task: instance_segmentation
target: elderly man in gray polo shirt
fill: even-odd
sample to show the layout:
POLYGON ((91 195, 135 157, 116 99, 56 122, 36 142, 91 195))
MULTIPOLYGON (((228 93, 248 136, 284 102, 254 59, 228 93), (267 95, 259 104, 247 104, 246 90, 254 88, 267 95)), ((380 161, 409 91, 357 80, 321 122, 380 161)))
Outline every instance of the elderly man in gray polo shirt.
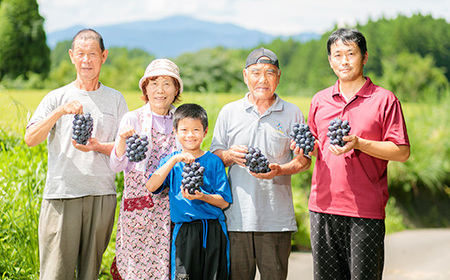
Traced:
POLYGON ((246 61, 246 66, 243 71, 244 79, 249 91, 244 98, 225 105, 220 112, 215 127, 210 150, 221 158, 227 167, 234 203, 225 211, 231 244, 231 279, 254 279, 257 265, 262 279, 286 279, 291 245, 291 235, 297 228, 292 198, 291 175, 306 170, 310 167, 310 158, 301 154, 294 157, 290 147, 289 134, 295 122, 304 124, 304 118, 300 109, 295 105, 282 100, 275 92, 280 80, 281 73, 276 54, 267 49, 261 48, 252 51, 246 61), (270 173, 254 173, 247 170, 245 155, 248 151, 248 147, 257 147, 268 158, 270 173))

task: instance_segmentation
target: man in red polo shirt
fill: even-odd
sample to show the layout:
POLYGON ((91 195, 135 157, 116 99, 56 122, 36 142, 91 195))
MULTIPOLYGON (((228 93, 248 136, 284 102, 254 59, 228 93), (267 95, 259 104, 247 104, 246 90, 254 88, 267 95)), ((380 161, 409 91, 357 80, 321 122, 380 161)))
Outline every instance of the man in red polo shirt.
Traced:
POLYGON ((381 279, 384 264, 385 208, 388 199, 387 178, 387 166, 389 160, 404 162, 409 158, 410 150, 406 127, 400 103, 393 93, 373 84, 371 80, 363 75, 363 68, 368 59, 368 55, 365 37, 356 29, 338 29, 330 35, 327 44, 329 64, 339 79, 335 85, 319 92, 313 97, 309 113, 308 124, 317 140, 315 149, 312 154, 316 157, 309 202, 311 229, 311 239, 315 279, 381 279), (349 121, 351 128, 350 134, 342 139, 347 143, 343 146, 330 144, 330 139, 327 134, 330 123, 335 118, 349 121))

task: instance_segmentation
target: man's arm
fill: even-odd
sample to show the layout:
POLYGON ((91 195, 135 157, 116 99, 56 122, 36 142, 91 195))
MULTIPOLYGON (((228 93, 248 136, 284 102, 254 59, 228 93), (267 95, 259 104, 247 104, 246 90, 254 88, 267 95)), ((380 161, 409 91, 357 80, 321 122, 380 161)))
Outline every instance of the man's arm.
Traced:
POLYGON ((311 163, 311 159, 305 156, 301 153, 293 158, 290 162, 284 164, 270 163, 268 167, 272 170, 267 173, 250 173, 255 177, 262 179, 271 179, 277 176, 284 175, 292 175, 309 169, 311 163))
POLYGON ((93 151, 97 152, 110 156, 112 150, 114 146, 114 142, 99 142, 96 137, 91 137, 88 141, 86 145, 82 145, 77 143, 76 141, 72 139, 72 143, 76 149, 85 152, 93 151))
MULTIPOLYGON (((303 155, 303 153, 298 154, 291 161, 282 165, 274 163, 269 164, 271 171, 267 173, 252 173, 252 175, 258 178, 263 179, 271 179, 276 176, 283 175, 290 175, 298 173, 309 169, 311 162, 311 160, 303 155)), ((234 163, 245 167, 245 161, 246 163, 245 155, 247 152, 247 146, 235 145, 228 150, 217 150, 213 153, 221 158, 225 166, 227 167, 234 163)))
POLYGON ((58 107, 45 118, 38 122, 34 123, 27 128, 25 134, 24 138, 25 142, 29 147, 33 147, 43 142, 47 137, 50 131, 56 123, 63 115, 70 114, 83 114, 83 108, 80 102, 76 101, 72 101, 58 107))
POLYGON ((342 139, 348 142, 342 147, 334 145, 330 146, 330 150, 333 154, 338 155, 345 153, 353 149, 359 150, 373 157, 389 161, 394 161, 405 162, 409 158, 410 154, 410 147, 407 145, 397 145, 390 141, 376 141, 364 139, 354 135, 346 136, 342 139))
POLYGON ((242 166, 245 166, 246 158, 245 160, 245 155, 247 152, 247 147, 242 145, 232 145, 229 150, 225 150, 219 149, 213 152, 216 155, 222 160, 225 166, 226 168, 234 163, 235 163, 242 166))
POLYGON ((295 156, 291 161, 285 164, 279 165, 280 167, 280 173, 276 176, 281 175, 291 175, 296 174, 300 172, 305 171, 309 169, 311 163, 311 159, 307 157, 306 157, 302 154, 295 156))

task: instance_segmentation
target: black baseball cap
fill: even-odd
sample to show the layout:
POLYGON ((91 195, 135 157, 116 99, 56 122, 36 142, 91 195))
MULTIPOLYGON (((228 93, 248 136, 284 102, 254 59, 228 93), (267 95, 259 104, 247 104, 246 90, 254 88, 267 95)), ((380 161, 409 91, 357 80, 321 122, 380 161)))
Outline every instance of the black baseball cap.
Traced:
POLYGON ((253 50, 248 56, 246 60, 246 64, 245 68, 247 68, 251 65, 259 63, 263 63, 270 64, 277 66, 279 68, 278 58, 277 57, 275 53, 270 50, 269 50, 262 47, 261 48, 253 50))

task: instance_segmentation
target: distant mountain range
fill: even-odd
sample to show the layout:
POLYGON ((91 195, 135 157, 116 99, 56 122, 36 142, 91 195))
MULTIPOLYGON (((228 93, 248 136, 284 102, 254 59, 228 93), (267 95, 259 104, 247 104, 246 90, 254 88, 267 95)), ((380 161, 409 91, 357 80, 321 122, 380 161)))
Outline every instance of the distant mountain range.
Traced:
MULTIPOLYGON (((167 18, 153 21, 140 21, 104 26, 92 27, 104 37, 106 48, 115 47, 140 48, 158 57, 175 57, 186 52, 195 52, 204 48, 211 48, 219 46, 230 48, 251 48, 261 43, 269 42, 278 37, 258 31, 246 29, 233 24, 225 23, 216 23, 199 20, 184 16, 175 16, 167 18)), ((53 32, 47 34, 47 42, 50 48, 54 48, 58 42, 65 40, 70 40, 81 29, 85 26, 75 26, 66 29, 53 32)), ((311 33, 302 33, 291 38, 303 42, 320 38, 321 34, 311 33)))

